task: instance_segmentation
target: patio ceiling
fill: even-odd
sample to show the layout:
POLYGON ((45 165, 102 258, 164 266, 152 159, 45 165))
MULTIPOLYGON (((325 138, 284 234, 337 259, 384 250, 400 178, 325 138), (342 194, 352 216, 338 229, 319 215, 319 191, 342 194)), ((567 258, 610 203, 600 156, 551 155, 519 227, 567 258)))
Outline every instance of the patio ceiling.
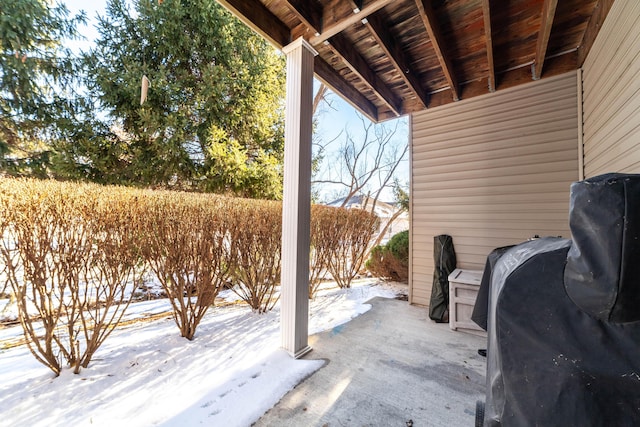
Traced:
POLYGON ((279 49, 300 37, 304 37, 317 51, 314 67, 316 77, 375 122, 495 91, 580 68, 614 0, 317 0, 217 0, 279 49))

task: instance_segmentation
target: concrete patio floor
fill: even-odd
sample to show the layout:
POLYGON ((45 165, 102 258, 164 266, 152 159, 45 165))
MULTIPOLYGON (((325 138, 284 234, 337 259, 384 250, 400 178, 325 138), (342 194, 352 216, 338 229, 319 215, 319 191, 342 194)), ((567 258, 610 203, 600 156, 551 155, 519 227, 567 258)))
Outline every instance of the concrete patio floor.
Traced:
POLYGON ((381 298, 375 298, 368 302, 373 306, 368 312, 343 325, 313 336, 309 340, 313 350, 305 359, 324 359, 326 364, 291 391, 253 426, 320 426, 324 427, 345 426, 395 426, 404 427, 441 426, 454 427, 475 425, 475 400, 484 399, 486 359, 478 355, 477 350, 486 346, 484 338, 451 330, 448 324, 437 324, 428 319, 428 309, 409 305, 406 301, 381 298))

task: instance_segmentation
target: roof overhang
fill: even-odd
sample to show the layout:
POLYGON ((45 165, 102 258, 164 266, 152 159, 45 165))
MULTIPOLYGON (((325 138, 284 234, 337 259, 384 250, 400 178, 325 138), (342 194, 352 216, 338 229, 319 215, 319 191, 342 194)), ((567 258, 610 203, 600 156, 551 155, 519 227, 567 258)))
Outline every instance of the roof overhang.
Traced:
POLYGON ((581 67, 614 0, 511 0, 507 2, 496 0, 219 0, 217 1, 279 49, 301 36, 319 52, 314 64, 315 76, 371 120, 376 122, 492 92, 550 76, 561 74, 581 67))

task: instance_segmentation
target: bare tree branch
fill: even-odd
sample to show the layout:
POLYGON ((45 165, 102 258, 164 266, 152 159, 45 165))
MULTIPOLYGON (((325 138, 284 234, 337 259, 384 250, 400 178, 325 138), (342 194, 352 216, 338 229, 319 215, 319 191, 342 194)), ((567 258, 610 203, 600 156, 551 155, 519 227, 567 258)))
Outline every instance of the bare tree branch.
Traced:
POLYGON ((315 116, 319 106, 322 101, 324 101, 327 105, 331 106, 331 104, 329 100, 328 100, 326 96, 327 94, 328 88, 325 84, 321 84, 319 88, 314 97, 313 104, 313 115, 315 116))
MULTIPOLYGON (((312 184, 316 189, 320 186, 338 188, 336 198, 342 198, 341 207, 345 207, 355 197, 359 195, 364 196, 361 208, 371 213, 375 213, 378 203, 386 190, 393 187, 395 177, 401 163, 405 161, 408 153, 408 142, 401 143, 396 140, 401 121, 396 121, 391 125, 386 124, 376 125, 367 120, 362 115, 358 115, 361 127, 360 132, 354 133, 345 128, 339 136, 344 135, 343 141, 337 149, 334 156, 323 158, 314 173, 312 184)), ((379 244, 385 233, 396 219, 403 213, 404 209, 400 209, 388 218, 383 220, 382 231, 376 239, 375 244, 379 244)), ((322 85, 314 98, 314 112, 321 102, 321 97, 325 95, 322 85)), ((329 151, 329 144, 325 144, 321 149, 329 151)))
POLYGON ((381 242, 384 237, 384 236, 389 228, 392 224, 401 214, 405 212, 405 210, 403 209, 398 209, 386 222, 383 226, 378 235, 374 241, 371 245, 371 248, 380 245, 381 242))

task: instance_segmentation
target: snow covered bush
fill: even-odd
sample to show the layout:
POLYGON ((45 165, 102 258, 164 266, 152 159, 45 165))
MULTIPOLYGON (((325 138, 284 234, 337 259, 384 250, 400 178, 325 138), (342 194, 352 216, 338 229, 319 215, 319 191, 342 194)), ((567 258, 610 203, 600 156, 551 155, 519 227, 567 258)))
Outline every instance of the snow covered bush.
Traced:
POLYGON ((173 309, 173 317, 183 337, 192 340, 198 325, 219 292, 229 279, 229 272, 233 265, 231 258, 231 243, 228 230, 239 220, 233 216, 231 199, 210 195, 164 192, 148 192, 143 204, 145 209, 144 232, 144 257, 164 289, 173 309))
POLYGON ((408 231, 403 231, 394 235, 386 245, 380 245, 373 248, 371 252, 370 257, 365 264, 365 267, 376 277, 387 280, 391 280, 405 282, 408 280, 408 268, 409 240, 408 231))
POLYGON ((281 262, 282 204, 278 202, 254 200, 235 199, 233 214, 237 221, 233 229, 229 229, 233 259, 233 269, 231 275, 231 280, 234 292, 256 312, 263 313, 272 309, 278 300, 277 288, 280 282, 281 262))
POLYGON ((117 325, 130 301, 130 296, 140 281, 143 274, 136 239, 139 233, 135 200, 138 193, 134 191, 104 192, 99 186, 68 184, 49 181, 7 180, 0 181, 0 257, 18 307, 19 318, 28 347, 37 360, 59 375, 66 362, 77 374, 81 367, 87 367, 96 351, 117 325))

